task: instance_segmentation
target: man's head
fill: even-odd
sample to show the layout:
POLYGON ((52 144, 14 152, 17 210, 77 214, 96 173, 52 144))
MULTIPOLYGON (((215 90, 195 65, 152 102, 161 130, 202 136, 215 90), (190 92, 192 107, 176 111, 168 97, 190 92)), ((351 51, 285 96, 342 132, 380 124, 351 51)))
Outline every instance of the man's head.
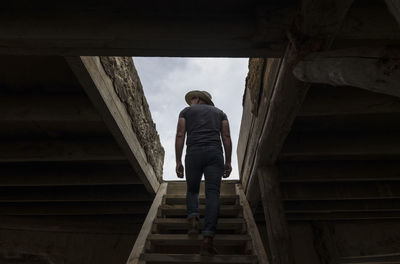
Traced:
POLYGON ((186 101, 188 105, 192 106, 193 105, 200 104, 202 103, 214 106, 214 104, 211 99, 212 99, 211 95, 208 92, 204 91, 193 90, 193 91, 188 92, 185 96, 185 101, 186 101))

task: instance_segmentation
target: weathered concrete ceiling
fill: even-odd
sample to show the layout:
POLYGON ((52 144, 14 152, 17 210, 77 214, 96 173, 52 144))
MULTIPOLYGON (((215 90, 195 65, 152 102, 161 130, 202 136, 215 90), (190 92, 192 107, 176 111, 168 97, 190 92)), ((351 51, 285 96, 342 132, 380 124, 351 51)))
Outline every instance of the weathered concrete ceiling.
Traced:
MULTIPOLYGON (((64 1, 55 3, 47 1, 33 4, 27 1, 5 3, 0 12, 0 54, 106 55, 143 56, 207 56, 250 57, 281 57, 287 44, 287 36, 299 3, 293 0, 277 1, 179 1, 101 1, 100 3, 92 1, 64 1)), ((389 16, 383 1, 374 1, 368 0, 355 3, 337 36, 336 46, 344 47, 364 45, 368 43, 380 44, 389 40, 393 43, 399 43, 400 37, 395 19, 389 16)))

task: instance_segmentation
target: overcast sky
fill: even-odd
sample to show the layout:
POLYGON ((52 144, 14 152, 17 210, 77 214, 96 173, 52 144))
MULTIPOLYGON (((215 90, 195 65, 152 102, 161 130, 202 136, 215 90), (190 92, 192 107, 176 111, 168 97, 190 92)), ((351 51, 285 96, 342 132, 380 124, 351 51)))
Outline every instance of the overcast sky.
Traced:
MULTIPOLYGON (((156 124, 157 130, 160 136, 162 144, 165 150, 164 173, 163 178, 166 180, 174 180, 178 179, 175 173, 175 154, 174 145, 176 128, 179 112, 187 105, 184 99, 185 94, 191 90, 205 90, 211 93, 215 106, 224 111, 227 115, 230 123, 233 146, 232 161, 233 172, 228 179, 239 179, 238 171, 236 151, 242 112, 242 101, 245 85, 245 80, 248 69, 248 59, 216 58, 162 58, 134 57, 134 62, 143 86, 145 95, 149 104, 153 119, 156 124)), ((184 162, 184 155, 181 160, 184 162)))

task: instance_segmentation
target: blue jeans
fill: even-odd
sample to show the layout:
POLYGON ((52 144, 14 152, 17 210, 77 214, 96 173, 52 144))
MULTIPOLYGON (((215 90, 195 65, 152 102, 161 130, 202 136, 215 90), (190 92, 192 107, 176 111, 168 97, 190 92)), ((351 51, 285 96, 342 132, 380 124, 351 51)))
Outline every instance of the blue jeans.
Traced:
POLYGON ((219 214, 219 201, 221 181, 224 169, 224 161, 222 148, 217 146, 197 146, 188 148, 185 157, 185 169, 187 184, 187 191, 186 198, 188 218, 195 217, 199 218, 199 194, 201 179, 204 172, 205 178, 205 189, 206 201, 205 222, 204 227, 202 232, 203 236, 214 236, 219 214))

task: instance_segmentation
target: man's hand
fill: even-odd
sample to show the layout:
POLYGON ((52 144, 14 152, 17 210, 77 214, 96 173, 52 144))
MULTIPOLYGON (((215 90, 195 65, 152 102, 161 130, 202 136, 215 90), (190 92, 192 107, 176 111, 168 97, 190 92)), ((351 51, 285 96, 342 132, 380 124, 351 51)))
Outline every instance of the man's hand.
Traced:
POLYGON ((177 162, 176 167, 176 173, 178 178, 183 178, 184 176, 184 168, 181 162, 177 162))
POLYGON ((228 178, 230 175, 232 171, 232 168, 231 163, 225 163, 224 170, 223 178, 228 178))

